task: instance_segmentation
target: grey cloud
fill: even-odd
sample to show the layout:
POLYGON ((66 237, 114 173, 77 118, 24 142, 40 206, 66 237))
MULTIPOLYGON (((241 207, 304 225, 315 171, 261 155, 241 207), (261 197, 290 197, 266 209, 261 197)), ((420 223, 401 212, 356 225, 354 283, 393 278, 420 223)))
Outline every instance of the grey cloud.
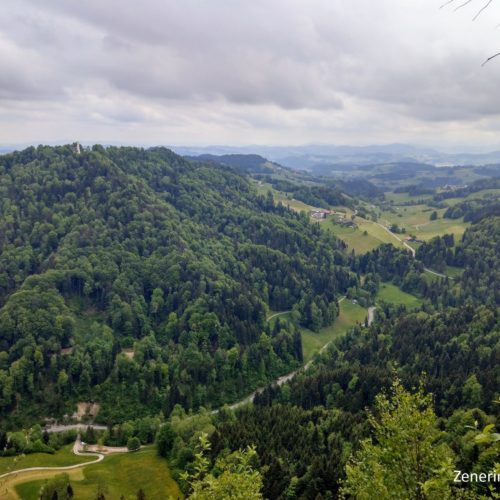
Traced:
POLYGON ((136 9, 136 2, 123 2, 118 12, 107 3, 89 1, 76 4, 65 2, 48 1, 47 5, 52 8, 52 15, 62 15, 78 22, 84 21, 83 32, 88 24, 102 33, 99 47, 92 37, 74 46, 74 34, 69 37, 61 62, 70 64, 72 76, 76 72, 105 79, 120 89, 152 98, 181 99, 226 99, 231 102, 250 104, 275 104, 287 109, 306 107, 319 108, 339 108, 343 104, 334 89, 325 84, 325 77, 314 56, 315 46, 314 27, 312 23, 294 13, 287 13, 287 3, 281 4, 282 18, 275 18, 263 2, 256 2, 250 12, 240 9, 237 2, 217 2, 202 4, 187 1, 181 10, 178 2, 152 2, 157 9, 136 9), (68 60, 67 52, 72 50, 81 67, 77 67, 68 60))
POLYGON ((68 118, 68 109, 104 123, 158 123, 171 118, 174 108, 185 126, 201 124, 211 115, 214 132, 220 133, 225 118, 246 132, 254 124, 267 126, 269 138, 292 129, 294 138, 310 134, 310 141, 330 128, 332 133, 373 134, 376 129, 407 123, 409 131, 448 122, 471 122, 500 115, 500 65, 479 68, 494 34, 481 33, 469 20, 438 11, 439 1, 361 0, 256 0, 249 2, 230 0, 154 0, 110 2, 91 0, 72 2, 65 0, 6 0, 0 16, 0 101, 51 101, 68 118), (470 29, 474 44, 464 39, 470 29))

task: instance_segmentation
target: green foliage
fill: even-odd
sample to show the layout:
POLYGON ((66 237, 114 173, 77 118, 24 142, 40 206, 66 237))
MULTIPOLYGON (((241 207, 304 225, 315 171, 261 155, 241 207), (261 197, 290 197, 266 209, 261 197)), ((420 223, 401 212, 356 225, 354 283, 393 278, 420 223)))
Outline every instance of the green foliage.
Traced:
POLYGON ((161 427, 156 436, 156 441, 155 439, 158 454, 163 457, 168 457, 173 447, 176 435, 170 423, 168 422, 161 427))
POLYGON ((42 500, 71 500, 74 496, 73 488, 70 482, 67 474, 61 474, 46 482, 41 489, 39 498, 42 500))
POLYGON ((494 414, 496 405, 491 401, 499 396, 496 382, 498 375, 498 319, 495 312, 485 307, 449 309, 439 313, 407 312, 400 306, 380 304, 377 309, 377 321, 369 328, 355 328, 333 343, 306 372, 299 374, 286 385, 279 387, 269 387, 254 399, 254 408, 237 411, 236 420, 224 418, 217 425, 211 440, 215 451, 234 450, 255 443, 264 466, 264 496, 278 499, 293 483, 298 497, 314 499, 318 494, 338 495, 339 482, 345 477, 343 469, 349 454, 367 434, 365 408, 374 406, 379 389, 391 387, 395 369, 407 388, 425 372, 427 389, 434 394, 436 407, 446 431, 442 438, 457 455, 458 467, 466 471, 484 471, 494 466, 492 450, 481 454, 473 436, 466 436, 476 420, 483 427, 494 420, 478 410, 467 410, 477 404, 494 414), (445 417, 451 415, 448 422, 445 417))
POLYGON ((282 498, 293 491, 297 498, 315 499, 318 495, 335 498, 338 494, 339 482, 344 476, 343 468, 353 444, 358 442, 365 435, 362 415, 356 415, 341 410, 318 407, 306 410, 287 401, 286 394, 282 394, 281 402, 268 406, 256 405, 238 410, 234 416, 218 415, 216 425, 216 431, 211 437, 213 454, 224 456, 228 453, 255 444, 262 465, 263 477, 263 494, 265 498, 282 498))
POLYGON ((132 437, 127 440, 127 447, 129 451, 137 451, 139 448, 140 450, 141 442, 137 437, 132 437))
POLYGON ((189 409, 208 404, 217 406, 233 400, 265 382, 298 366, 302 360, 299 333, 285 329, 271 332, 265 321, 267 309, 286 310, 300 303, 302 325, 315 328, 329 324, 336 317, 335 301, 346 289, 357 285, 357 277, 348 270, 341 243, 308 222, 308 218, 275 204, 272 196, 259 196, 245 177, 218 165, 191 164, 165 148, 105 148, 97 146, 76 156, 70 146, 32 148, 0 157, 0 388, 0 416, 13 427, 42 415, 60 416, 73 413, 75 401, 95 400, 101 404, 100 420, 111 424, 148 415, 169 414, 177 403, 189 409), (268 343, 261 342, 263 332, 270 338, 268 343), (133 348, 132 358, 122 351, 133 348))
POLYGON ((423 244, 417 249, 416 258, 423 262, 427 266, 437 271, 442 272, 446 272, 446 265, 453 265, 454 261, 454 257, 453 248, 455 243, 453 234, 446 234, 441 237, 436 237, 423 244))
POLYGON ((404 390, 400 382, 396 380, 391 389, 390 398, 383 393, 376 398, 375 413, 368 416, 374 433, 374 439, 365 440, 346 467, 347 477, 343 488, 344 492, 360 500, 366 500, 374 498, 420 500, 453 498, 450 484, 452 477, 454 456, 451 450, 443 441, 443 433, 437 429, 437 419, 432 407, 432 397, 421 390, 413 394, 404 390))
POLYGON ((190 474, 184 474, 183 479, 188 485, 189 491, 188 498, 195 500, 215 500, 224 499, 247 500, 258 500, 263 498, 261 493, 262 481, 260 472, 256 469, 257 455, 255 448, 249 447, 244 450, 240 450, 217 460, 213 469, 209 473, 210 462, 206 455, 210 448, 210 444, 206 435, 201 435, 198 447, 195 456, 194 472, 190 474))
MULTIPOLYGON (((200 436, 205 435, 209 436, 213 433, 215 429, 212 415, 203 410, 196 414, 186 414, 183 409, 177 406, 174 410, 170 419, 164 426, 171 429, 173 436, 169 436, 169 445, 171 437, 173 437, 172 445, 166 456, 175 473, 178 475, 183 471, 192 470, 196 448, 199 442, 200 436)), ((160 452, 159 446, 156 451, 160 452)))

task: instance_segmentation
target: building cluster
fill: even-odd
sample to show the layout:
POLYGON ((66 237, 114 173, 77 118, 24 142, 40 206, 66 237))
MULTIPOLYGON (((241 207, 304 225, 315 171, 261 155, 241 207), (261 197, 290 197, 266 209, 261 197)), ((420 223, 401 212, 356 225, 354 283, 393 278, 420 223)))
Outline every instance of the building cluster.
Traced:
POLYGON ((313 210, 311 213, 311 217, 314 219, 326 219, 327 216, 332 214, 332 211, 328 210, 322 210, 324 209, 320 210, 313 210))
POLYGON ((334 215, 334 222, 344 227, 358 228, 357 224, 350 218, 347 218, 345 213, 341 212, 336 212, 331 210, 321 209, 311 210, 311 218, 317 220, 321 220, 325 219, 330 215, 334 215))

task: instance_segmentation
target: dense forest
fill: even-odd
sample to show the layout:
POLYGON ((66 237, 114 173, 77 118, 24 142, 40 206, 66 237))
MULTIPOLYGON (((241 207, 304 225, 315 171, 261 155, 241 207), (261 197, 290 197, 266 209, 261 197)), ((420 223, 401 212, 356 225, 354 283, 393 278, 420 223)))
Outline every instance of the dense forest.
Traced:
POLYGON ((433 239, 419 247, 415 257, 426 265, 439 270, 444 270, 446 265, 456 266, 463 269, 463 272, 452 280, 435 284, 427 295, 450 305, 465 302, 473 302, 477 304, 487 304, 491 307, 499 306, 500 302, 500 292, 498 284, 500 277, 500 216, 486 218, 466 230, 461 240, 456 243, 453 235, 445 235, 433 239))
MULTIPOLYGON (((96 401, 101 406, 97 421, 108 425, 105 430, 86 429, 85 442, 134 448, 155 442, 158 455, 165 457, 185 493, 193 498, 303 499, 354 498, 487 498, 497 493, 483 485, 454 485, 448 474, 454 470, 493 471, 500 459, 498 428, 500 373, 499 269, 500 217, 484 212, 459 238, 446 234, 419 245, 415 255, 387 243, 358 256, 306 214, 295 213, 271 197, 258 195, 247 176, 227 166, 185 160, 166 149, 95 147, 77 152, 73 147, 40 147, 0 156, 0 447, 5 455, 39 452, 51 454, 75 438, 75 432, 48 435, 40 425, 45 417, 58 418, 73 412, 77 401, 96 401), (376 305, 374 322, 358 324, 316 355, 312 363, 281 386, 271 382, 304 364, 301 327, 317 332, 337 319, 341 296, 364 307, 376 305), (421 299, 413 310, 377 299, 382 283, 389 283, 421 299), (223 404, 233 402, 268 384, 250 403, 231 409, 223 404), (423 460, 406 460, 415 442, 423 460), (268 321, 275 311, 292 311, 278 320, 268 321), (451 265, 455 275, 445 277, 451 265), (427 273, 426 267, 444 274, 427 273)), ((329 206, 346 197, 338 188, 306 185, 293 189, 293 196, 329 206)), ((277 187, 292 193, 287 180, 277 187)))
MULTIPOLYGON (((272 498, 295 498, 334 498, 338 496, 352 455, 362 441, 371 435, 367 408, 373 408, 380 390, 389 390, 396 376, 407 388, 415 387, 421 379, 426 393, 432 394, 432 408, 437 414, 434 429, 442 429, 439 443, 446 444, 457 470, 492 470, 499 458, 498 446, 492 449, 479 444, 483 427, 498 422, 498 389, 500 382, 500 324, 498 314, 498 279, 496 275, 499 238, 498 220, 491 219, 469 229, 456 249, 454 264, 465 268, 458 283, 438 279, 431 288, 437 294, 457 295, 458 307, 450 307, 442 299, 426 303, 422 310, 413 312, 387 304, 377 309, 375 322, 368 328, 357 327, 329 347, 308 371, 297 376, 286 386, 271 386, 256 397, 253 406, 239 411, 234 419, 221 414, 211 438, 214 450, 236 449, 251 443, 256 443, 262 466, 264 497, 272 498)), ((382 273, 383 278, 401 282, 401 277, 415 272, 419 265, 395 250, 380 247, 355 263, 359 270, 382 273)), ((408 498, 479 498, 488 493, 488 487, 475 485, 466 492, 460 489, 434 496, 408 496, 408 498)), ((441 251, 445 256, 454 243, 452 236, 431 242, 429 249, 439 241, 441 251)), ((400 479, 394 487, 402 485, 400 479)))
POLYGON ((287 192, 296 199, 306 204, 316 207, 328 208, 333 205, 343 205, 352 207, 354 202, 347 196, 335 185, 328 186, 324 185, 319 185, 310 181, 309 184, 298 184, 287 180, 270 178, 266 180, 277 190, 287 192))
POLYGON ((248 446, 255 446, 262 478, 262 497, 276 499, 294 498, 307 499, 338 498, 343 494, 350 498, 489 498, 497 494, 485 484, 452 484, 452 470, 477 472, 494 470, 500 456, 498 437, 492 430, 498 427, 500 372, 500 333, 497 261, 500 241, 499 218, 486 218, 481 223, 471 226, 459 241, 449 234, 419 246, 416 260, 407 252, 385 244, 363 255, 350 257, 351 269, 364 278, 356 291, 357 296, 372 304, 381 280, 391 282, 425 299, 421 309, 409 311, 403 307, 379 302, 374 323, 368 327, 357 326, 322 352, 308 370, 301 372, 283 386, 271 385, 255 397, 253 404, 233 411, 225 409, 214 415, 198 415, 196 419, 178 413, 164 425, 159 452, 181 471, 195 467, 198 435, 209 435, 212 463, 248 446), (460 268, 462 272, 454 280, 424 273, 424 265, 439 267, 440 262, 460 268), (426 470, 406 459, 413 451, 411 442, 425 450, 426 470), (416 482, 411 487, 400 478, 403 473, 416 482))
POLYGON ((177 402, 186 408, 220 404, 234 399, 267 380, 300 365, 302 356, 299 332, 269 330, 265 320, 268 310, 284 310, 301 303, 301 324, 315 327, 331 322, 337 313, 336 299, 350 287, 356 286, 359 278, 349 269, 342 243, 310 224, 307 218, 274 203, 272 197, 257 196, 246 178, 226 168, 190 163, 166 149, 108 148, 97 146, 77 154, 70 146, 33 148, 0 157, 0 413, 4 421, 21 422, 44 415, 53 417, 72 412, 76 400, 98 400, 102 406, 100 418, 106 422, 171 411, 177 402))

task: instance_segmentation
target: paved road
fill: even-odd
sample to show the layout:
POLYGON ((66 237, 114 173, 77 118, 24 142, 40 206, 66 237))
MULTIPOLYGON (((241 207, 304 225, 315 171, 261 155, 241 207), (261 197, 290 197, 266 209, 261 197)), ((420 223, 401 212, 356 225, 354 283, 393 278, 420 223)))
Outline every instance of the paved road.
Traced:
POLYGON ((81 443, 80 436, 78 436, 74 444, 73 449, 73 454, 80 456, 97 456, 96 460, 91 461, 73 465, 69 466, 51 467, 34 467, 16 470, 0 475, 0 479, 13 475, 33 471, 52 471, 61 470, 61 471, 74 469, 97 463, 104 459, 104 455, 100 453, 94 452, 84 452, 80 451, 81 443))
POLYGON ((374 306, 372 306, 368 308, 368 319, 367 323, 369 327, 373 322, 374 320, 374 313, 376 309, 376 307, 374 306))
POLYGON ((394 233, 387 227, 377 222, 373 222, 375 224, 382 228, 392 236, 406 247, 411 252, 413 257, 415 258, 416 250, 409 245, 409 244, 404 241, 394 233))
POLYGON ((268 317, 266 320, 268 322, 273 318, 277 316, 283 315, 292 312, 292 310, 286 310, 288 311, 284 311, 276 313, 268 317))
POLYGON ((107 428, 106 426, 94 424, 70 424, 66 425, 58 425, 46 426, 44 430, 45 430, 49 433, 53 433, 64 432, 70 430, 75 430, 80 431, 88 427, 92 427, 96 430, 106 430, 107 428))
MULTIPOLYGON (((374 223, 379 226, 385 230, 400 242, 403 243, 404 246, 411 251, 413 258, 417 257, 416 256, 416 252, 415 249, 411 247, 408 243, 404 241, 400 238, 387 227, 379 223, 374 223)), ((428 268, 424 267, 424 271, 440 277, 445 278, 453 279, 453 277, 445 275, 441 273, 436 272, 428 268)))
POLYGON ((443 274, 436 272, 428 268, 425 268, 424 266, 424 271, 425 271, 432 274, 440 277, 445 278, 453 279, 453 277, 447 276, 443 274))
MULTIPOLYGON (((298 373, 303 370, 308 370, 312 363, 311 359, 309 362, 293 371, 278 378, 273 381, 269 382, 266 387, 272 384, 279 386, 283 385, 290 380, 298 373)), ((229 406, 230 409, 236 409, 247 404, 252 403, 256 395, 262 393, 265 389, 264 387, 256 390, 252 393, 243 399, 229 406)), ((323 352, 327 348, 331 341, 330 341, 323 345, 319 352, 323 352)), ((370 316, 370 310, 375 308, 373 307, 368 309, 368 321, 371 325, 370 316)), ((338 301, 339 304, 347 298, 343 295, 338 301)), ((218 413, 219 409, 211 411, 213 414, 218 413)), ((290 311, 286 311, 278 314, 284 314, 290 311)), ((269 320, 276 315, 274 315, 267 319, 269 320)))

